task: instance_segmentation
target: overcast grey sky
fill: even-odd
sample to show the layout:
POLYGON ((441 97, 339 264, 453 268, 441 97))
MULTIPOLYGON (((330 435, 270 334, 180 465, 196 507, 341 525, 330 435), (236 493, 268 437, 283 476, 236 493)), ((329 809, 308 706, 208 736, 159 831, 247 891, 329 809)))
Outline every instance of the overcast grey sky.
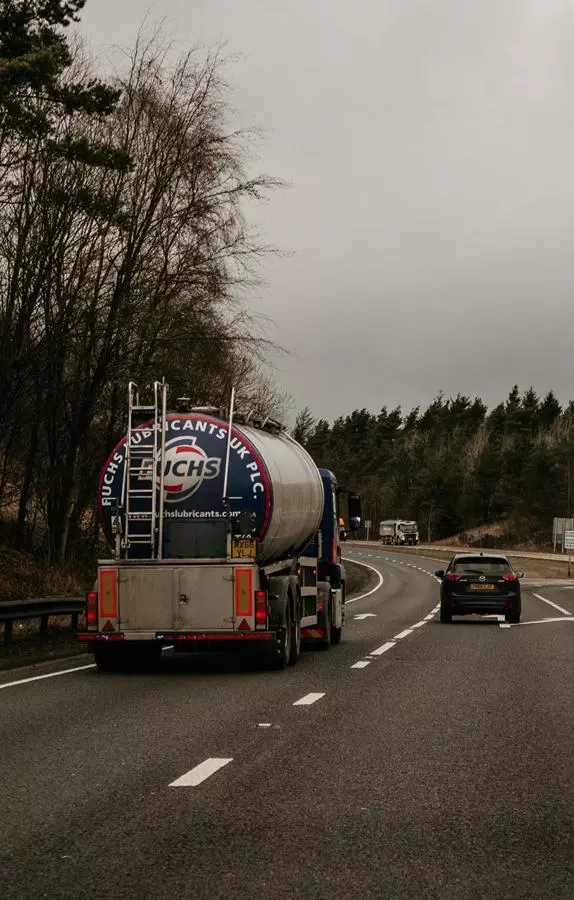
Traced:
POLYGON ((263 271, 269 285, 254 302, 276 321, 273 337, 294 355, 278 362, 277 381, 294 395, 297 408, 308 404, 315 414, 331 418, 355 408, 427 404, 438 392, 480 394, 490 405, 502 400, 514 382, 543 392, 553 387, 562 401, 574 396, 573 310, 574 258, 574 4, 569 0, 215 0, 88 0, 81 25, 95 52, 106 56, 113 43, 131 44, 148 9, 152 22, 166 16, 170 31, 191 44, 227 40, 227 51, 244 56, 228 70, 241 120, 270 130, 260 150, 260 169, 292 182, 292 188, 278 192, 261 213, 266 239, 295 253, 290 259, 272 260, 263 271))

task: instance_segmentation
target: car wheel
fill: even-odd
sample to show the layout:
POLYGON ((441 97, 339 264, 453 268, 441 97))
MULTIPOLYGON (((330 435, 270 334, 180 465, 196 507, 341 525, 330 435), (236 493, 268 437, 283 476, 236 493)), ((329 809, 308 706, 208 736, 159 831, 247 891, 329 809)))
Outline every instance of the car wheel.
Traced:
POLYGON ((505 619, 506 623, 513 624, 520 624, 520 613, 510 612, 505 614, 505 619))
POLYGON ((452 623, 452 612, 446 609, 446 607, 441 604, 440 611, 440 622, 443 624, 448 624, 452 623))

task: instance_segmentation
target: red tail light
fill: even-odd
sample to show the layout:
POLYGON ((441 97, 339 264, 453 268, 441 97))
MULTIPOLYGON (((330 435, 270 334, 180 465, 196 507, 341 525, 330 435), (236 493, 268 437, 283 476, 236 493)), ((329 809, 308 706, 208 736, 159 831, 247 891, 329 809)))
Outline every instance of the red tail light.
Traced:
POLYGON ((90 592, 86 594, 86 625, 88 630, 97 630, 98 616, 97 608, 98 606, 98 594, 95 592, 90 592))
POLYGON ((504 580, 505 580, 509 582, 514 582, 518 581, 517 575, 514 573, 509 573, 511 574, 506 574, 502 576, 504 580))
POLYGON ((462 577, 462 573, 456 573, 450 572, 445 575, 446 580, 452 581, 456 581, 460 579, 462 577))
POLYGON ((255 591, 255 629, 265 629, 267 622, 267 595, 265 591, 255 591))

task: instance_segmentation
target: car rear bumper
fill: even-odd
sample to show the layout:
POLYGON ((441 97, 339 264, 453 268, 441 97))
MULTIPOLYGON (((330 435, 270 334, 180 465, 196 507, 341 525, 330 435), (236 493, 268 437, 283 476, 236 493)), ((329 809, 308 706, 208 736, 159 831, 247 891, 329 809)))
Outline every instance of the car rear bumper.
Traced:
POLYGON ((478 598, 465 596, 461 597, 452 596, 446 599, 443 603, 453 614, 463 615, 472 614, 502 614, 513 611, 516 612, 520 611, 521 601, 519 596, 512 596, 507 595, 496 597, 484 597, 478 598))

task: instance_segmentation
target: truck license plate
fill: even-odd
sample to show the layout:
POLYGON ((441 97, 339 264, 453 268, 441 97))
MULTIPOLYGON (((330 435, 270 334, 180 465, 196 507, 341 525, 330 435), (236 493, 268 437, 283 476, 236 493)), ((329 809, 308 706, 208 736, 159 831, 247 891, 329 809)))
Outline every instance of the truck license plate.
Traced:
POLYGON ((254 540, 244 539, 232 539, 232 558, 255 558, 256 554, 256 543, 254 540))

